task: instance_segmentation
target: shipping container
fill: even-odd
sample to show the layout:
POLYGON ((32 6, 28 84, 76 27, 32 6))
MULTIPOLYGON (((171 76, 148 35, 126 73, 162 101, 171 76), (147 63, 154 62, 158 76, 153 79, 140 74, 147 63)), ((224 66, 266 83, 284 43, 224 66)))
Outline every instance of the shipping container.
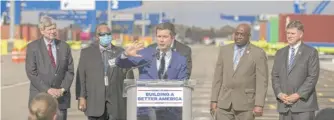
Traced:
POLYGON ((41 34, 39 29, 37 25, 32 25, 29 27, 30 37, 30 41, 37 40, 41 38, 41 34))
POLYGON ((267 22, 265 21, 266 22, 261 22, 259 23, 260 27, 259 33, 260 32, 259 34, 261 35, 259 36, 261 40, 264 39, 264 40, 268 40, 267 37, 267 22))
MULTIPOLYGON (((5 40, 10 38, 10 26, 8 25, 2 25, 1 28, 1 39, 4 39, 5 40)), ((21 27, 20 25, 16 25, 14 29, 15 29, 14 35, 14 39, 20 39, 22 38, 21 33, 21 27)))
POLYGON ((16 25, 15 28, 15 37, 14 38, 18 40, 22 39, 22 33, 21 30, 22 32, 21 28, 22 28, 20 25, 16 25))
POLYGON ((29 30, 30 26, 31 25, 25 24, 23 25, 21 25, 21 29, 22 37, 23 40, 30 40, 30 35, 31 37, 30 32, 30 28, 29 30))
POLYGON ((9 25, 1 25, 1 40, 8 40, 10 35, 9 25))
POLYGON ((320 43, 334 43, 334 15, 307 15, 289 14, 281 14, 280 17, 279 28, 280 34, 280 38, 279 38, 281 42, 286 42, 286 36, 285 29, 288 22, 293 20, 297 20, 301 21, 304 26, 304 32, 303 41, 307 42, 320 43))
POLYGON ((279 40, 279 18, 277 17, 272 17, 269 19, 270 23, 270 43, 277 43, 279 40))

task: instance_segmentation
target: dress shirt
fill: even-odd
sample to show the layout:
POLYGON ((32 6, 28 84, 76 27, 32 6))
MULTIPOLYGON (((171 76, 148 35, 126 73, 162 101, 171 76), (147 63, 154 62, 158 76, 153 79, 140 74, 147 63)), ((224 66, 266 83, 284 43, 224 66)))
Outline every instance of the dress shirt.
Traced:
POLYGON ((57 66, 57 49, 55 44, 55 40, 51 40, 50 43, 49 40, 48 41, 45 37, 44 40, 44 41, 46 45, 47 51, 49 48, 48 47, 49 42, 51 45, 51 47, 53 58, 54 56, 55 63, 57 66))

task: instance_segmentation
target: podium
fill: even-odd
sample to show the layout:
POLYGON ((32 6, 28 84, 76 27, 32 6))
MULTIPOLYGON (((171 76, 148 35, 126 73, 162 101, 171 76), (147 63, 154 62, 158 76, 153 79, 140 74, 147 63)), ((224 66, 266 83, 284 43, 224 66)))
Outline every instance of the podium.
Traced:
MULTIPOLYGON (((178 117, 183 119, 181 120, 192 120, 192 93, 194 86, 196 82, 192 80, 187 80, 183 81, 177 80, 145 80, 129 79, 125 79, 123 88, 124 88, 123 92, 123 96, 127 98, 127 120, 138 120, 137 115, 139 108, 152 109, 156 110, 163 109, 174 109, 176 108, 181 110, 182 112, 177 114, 181 115, 178 117)), ((158 115, 153 117, 157 120, 161 120, 158 115)), ((152 116, 148 116, 152 118, 152 116)))

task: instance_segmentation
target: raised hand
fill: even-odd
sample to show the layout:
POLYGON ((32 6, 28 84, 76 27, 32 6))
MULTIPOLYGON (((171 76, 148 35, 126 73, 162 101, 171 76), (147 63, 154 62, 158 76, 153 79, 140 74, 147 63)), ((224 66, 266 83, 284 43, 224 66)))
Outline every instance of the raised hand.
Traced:
POLYGON ((144 49, 144 43, 142 42, 137 41, 127 47, 125 50, 125 54, 126 56, 137 57, 143 57, 141 55, 137 54, 138 51, 144 49))

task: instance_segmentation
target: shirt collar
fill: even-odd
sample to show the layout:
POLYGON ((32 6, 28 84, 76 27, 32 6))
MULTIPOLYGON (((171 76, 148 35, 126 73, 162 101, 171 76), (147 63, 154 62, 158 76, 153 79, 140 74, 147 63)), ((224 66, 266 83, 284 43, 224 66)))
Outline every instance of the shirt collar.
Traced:
POLYGON ((290 46, 290 48, 294 48, 296 50, 300 47, 301 43, 301 41, 298 42, 294 45, 290 46))
POLYGON ((47 46, 49 43, 51 43, 51 45, 54 45, 55 43, 54 44, 55 40, 52 40, 49 42, 46 38, 43 38, 44 41, 47 46))
MULTIPOLYGON (((171 57, 172 53, 172 49, 170 49, 166 52, 166 56, 164 57, 171 57)), ((161 51, 160 51, 159 54, 161 57, 163 52, 161 51)), ((156 46, 156 50, 159 50, 158 46, 157 48, 156 46)))
POLYGON ((103 52, 105 50, 111 50, 111 45, 110 45, 106 47, 102 46, 99 44, 100 51, 103 52))
POLYGON ((243 51, 246 47, 246 45, 247 47, 249 43, 247 43, 247 44, 241 47, 240 47, 235 44, 234 50, 242 49, 243 51))

